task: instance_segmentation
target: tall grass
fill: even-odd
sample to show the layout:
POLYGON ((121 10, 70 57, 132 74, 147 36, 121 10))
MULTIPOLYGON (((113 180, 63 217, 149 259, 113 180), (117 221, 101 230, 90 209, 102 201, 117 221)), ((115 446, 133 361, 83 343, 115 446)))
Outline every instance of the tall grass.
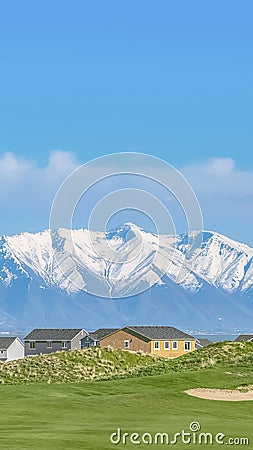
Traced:
POLYGON ((253 360, 253 343, 249 342, 236 343, 232 342, 225 342, 211 345, 203 349, 197 350, 181 357, 170 360, 163 358, 152 357, 141 352, 131 352, 124 350, 114 350, 110 348, 90 348, 81 350, 57 352, 49 355, 39 355, 5 363, 0 363, 0 384, 58 383, 77 382, 88 380, 95 381, 137 376, 148 376, 173 372, 194 371, 222 367, 232 371, 238 370, 238 367, 243 368, 243 373, 251 373, 253 360))

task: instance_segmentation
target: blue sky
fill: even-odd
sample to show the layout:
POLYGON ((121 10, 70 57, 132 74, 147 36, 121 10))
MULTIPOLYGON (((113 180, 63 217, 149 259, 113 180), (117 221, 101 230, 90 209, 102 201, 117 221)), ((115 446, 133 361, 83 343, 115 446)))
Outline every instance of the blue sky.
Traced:
POLYGON ((214 228, 232 237, 252 243, 251 231, 252 209, 253 135, 252 131, 253 99, 253 3, 249 1, 147 1, 46 1, 11 1, 1 3, 0 18, 0 90, 0 157, 1 183, 4 187, 8 161, 16 161, 24 177, 36 183, 36 174, 44 172, 43 178, 48 188, 29 189, 21 176, 8 184, 8 192, 3 193, 0 202, 2 213, 0 233, 10 233, 44 228, 48 219, 49 202, 63 178, 75 166, 92 158, 109 153, 125 151, 142 152, 161 157, 185 172, 196 189, 202 203, 206 228, 214 228), (220 163, 227 176, 222 178, 223 197, 212 191, 218 180, 211 173, 215 166, 221 178, 220 163), (29 205, 36 209, 38 202, 44 205, 43 213, 34 215, 29 209, 29 205), (55 180, 47 179, 51 169, 55 174, 55 180), (57 171, 49 165, 57 159, 57 171), (238 207, 239 211, 235 217, 232 210, 238 207))

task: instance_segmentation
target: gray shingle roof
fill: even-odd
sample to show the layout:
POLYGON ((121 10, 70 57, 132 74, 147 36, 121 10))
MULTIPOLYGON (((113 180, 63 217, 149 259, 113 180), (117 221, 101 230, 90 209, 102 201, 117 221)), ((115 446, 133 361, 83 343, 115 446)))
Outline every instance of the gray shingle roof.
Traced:
POLYGON ((163 326, 127 326, 122 329, 132 334, 139 334, 137 335, 142 336, 148 340, 156 340, 154 339, 160 340, 165 339, 171 340, 169 339, 186 340, 184 339, 191 340, 197 339, 173 327, 163 326))
POLYGON ((0 350, 7 350, 11 344, 15 341, 16 337, 0 337, 0 350))
POLYGON ((38 340, 36 341, 42 340, 42 341, 46 340, 55 341, 62 340, 71 341, 76 335, 82 331, 82 329, 35 329, 29 333, 24 339, 25 341, 32 340, 38 340))
POLYGON ((215 343, 209 340, 210 339, 202 338, 196 338, 196 348, 200 348, 207 347, 207 346, 212 344, 215 343))
POLYGON ((104 337, 118 330, 117 328, 102 328, 90 333, 89 332, 89 336, 93 339, 99 341, 104 337))
POLYGON ((253 334, 248 334, 250 335, 240 335, 236 338, 234 342, 238 342, 247 341, 253 340, 253 334))

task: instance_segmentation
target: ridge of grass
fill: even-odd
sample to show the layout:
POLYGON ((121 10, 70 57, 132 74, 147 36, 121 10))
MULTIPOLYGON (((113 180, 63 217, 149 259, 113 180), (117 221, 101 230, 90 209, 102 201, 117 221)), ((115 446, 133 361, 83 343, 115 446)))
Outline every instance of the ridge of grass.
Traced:
POLYGON ((108 380, 118 378, 135 377, 156 375, 174 372, 188 372, 216 368, 223 368, 242 377, 242 386, 253 382, 251 375, 253 359, 253 342, 220 342, 173 359, 159 358, 139 352, 132 352, 125 350, 114 350, 110 348, 91 348, 82 350, 66 351, 38 355, 5 363, 0 363, 0 384, 63 383, 70 383, 90 380, 95 381, 108 380))
POLYGON ((74 382, 90 380, 110 379, 116 377, 130 376, 137 371, 138 373, 143 369, 155 366, 158 362, 163 363, 163 359, 158 360, 150 355, 147 355, 140 352, 135 353, 124 350, 114 350, 110 348, 100 348, 96 347, 82 350, 65 351, 61 351, 50 354, 42 354, 4 363, 0 363, 0 384, 24 384, 40 382, 45 383, 55 383, 74 382))

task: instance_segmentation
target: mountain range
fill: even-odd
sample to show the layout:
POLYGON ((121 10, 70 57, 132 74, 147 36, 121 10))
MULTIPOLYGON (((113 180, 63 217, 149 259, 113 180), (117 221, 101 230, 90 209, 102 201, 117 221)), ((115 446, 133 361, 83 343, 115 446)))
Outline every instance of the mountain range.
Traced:
POLYGON ((156 235, 146 231, 131 223, 126 223, 109 232, 99 232, 82 229, 72 230, 62 229, 0 237, 0 331, 27 329, 38 327, 83 327, 91 330, 96 328, 128 325, 170 325, 187 330, 223 331, 228 332, 235 330, 253 330, 253 249, 245 244, 237 242, 213 231, 194 232, 181 235, 156 235))

